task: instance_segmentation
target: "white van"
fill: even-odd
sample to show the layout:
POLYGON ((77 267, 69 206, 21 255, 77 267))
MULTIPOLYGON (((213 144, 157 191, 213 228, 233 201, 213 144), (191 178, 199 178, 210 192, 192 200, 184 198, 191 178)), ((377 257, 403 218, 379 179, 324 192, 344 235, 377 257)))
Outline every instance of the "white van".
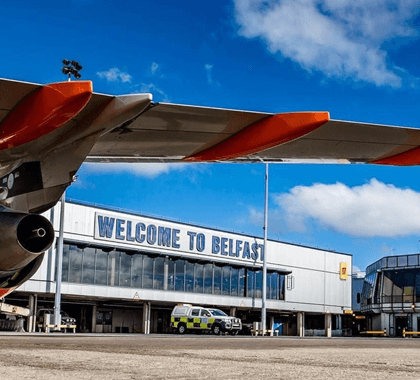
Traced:
POLYGON ((184 335, 188 330, 203 331, 211 331, 213 334, 218 335, 223 332, 227 332, 232 335, 236 335, 242 328, 241 319, 229 316, 221 310, 210 308, 205 308, 188 304, 176 305, 171 314, 171 327, 179 333, 184 335))

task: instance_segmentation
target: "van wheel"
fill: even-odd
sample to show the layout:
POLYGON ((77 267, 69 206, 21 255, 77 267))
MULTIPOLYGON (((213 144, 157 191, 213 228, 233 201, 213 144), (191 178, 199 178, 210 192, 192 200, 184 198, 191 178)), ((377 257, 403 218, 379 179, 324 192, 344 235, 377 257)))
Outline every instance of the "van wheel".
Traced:
POLYGON ((179 334, 185 334, 187 329, 186 328, 185 324, 181 323, 179 323, 177 329, 179 334))
POLYGON ((215 335, 220 335, 221 332, 220 325, 216 324, 213 324, 212 329, 212 333, 215 335))

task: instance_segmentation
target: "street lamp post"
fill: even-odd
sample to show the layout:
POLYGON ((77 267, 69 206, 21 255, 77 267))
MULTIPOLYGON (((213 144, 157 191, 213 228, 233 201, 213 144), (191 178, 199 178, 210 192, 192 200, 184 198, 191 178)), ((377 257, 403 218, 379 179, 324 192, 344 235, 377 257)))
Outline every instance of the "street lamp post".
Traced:
POLYGON ((263 271, 262 294, 262 307, 261 316, 262 334, 264 335, 266 328, 266 301, 267 293, 266 295, 267 289, 267 262, 266 264, 268 249, 267 245, 268 225, 268 182, 269 170, 268 163, 265 163, 265 191, 264 214, 264 247, 263 252, 264 250, 263 263, 263 271))
POLYGON ((56 288, 54 310, 54 325, 61 325, 61 286, 62 272, 63 250, 64 223, 65 199, 65 191, 61 198, 61 203, 60 226, 58 242, 56 260, 57 260, 56 267, 56 288))

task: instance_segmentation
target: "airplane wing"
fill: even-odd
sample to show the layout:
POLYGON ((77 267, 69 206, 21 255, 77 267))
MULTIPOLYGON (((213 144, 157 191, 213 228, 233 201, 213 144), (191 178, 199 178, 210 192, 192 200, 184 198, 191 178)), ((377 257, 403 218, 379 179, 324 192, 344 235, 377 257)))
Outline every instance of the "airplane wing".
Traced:
MULTIPOLYGON (((60 129, 72 129, 65 138, 58 139, 51 133, 51 144, 59 147, 94 134, 88 147, 80 154, 81 162, 134 162, 220 161, 225 160, 243 162, 318 162, 363 163, 393 165, 420 165, 420 129, 331 120, 327 112, 300 112, 287 114, 276 114, 163 103, 152 103, 150 94, 136 94, 125 96, 115 96, 93 93, 83 110, 63 125, 60 129), (92 128, 92 124, 100 127, 92 128)), ((8 80, 0 80, 0 129, 2 121, 25 97, 43 87, 42 85, 8 80)), ((0 161, 7 161, 2 153, 0 139, 0 161)), ((22 145, 26 152, 28 146, 22 145)))
POLYGON ((420 130, 331 120, 328 112, 305 112, 274 114, 161 103, 153 104, 151 94, 138 94, 115 96, 93 93, 91 81, 66 82, 43 85, 0 79, 0 299, 11 292, 35 273, 42 260, 43 254, 54 242, 54 229, 47 219, 39 215, 55 205, 65 190, 73 181, 76 173, 83 162, 198 162, 213 161, 254 162, 262 160, 269 162, 354 162, 390 165, 420 165, 420 130))
POLYGON ((162 103, 154 104, 126 125, 101 136, 94 145, 87 158, 86 162, 139 162, 214 161, 225 160, 245 162, 311 162, 364 163, 391 165, 420 165, 420 130, 408 128, 330 120, 327 112, 306 112, 286 114, 273 114, 162 103))

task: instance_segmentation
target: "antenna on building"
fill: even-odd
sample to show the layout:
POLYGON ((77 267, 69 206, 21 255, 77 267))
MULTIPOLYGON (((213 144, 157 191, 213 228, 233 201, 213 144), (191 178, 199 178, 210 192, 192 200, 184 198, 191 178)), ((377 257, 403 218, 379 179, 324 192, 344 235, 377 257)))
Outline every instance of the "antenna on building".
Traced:
POLYGON ((71 75, 73 75, 75 79, 80 79, 82 75, 78 72, 84 68, 78 63, 80 62, 74 61, 75 60, 70 61, 66 59, 63 59, 62 64, 63 62, 62 72, 63 74, 68 75, 68 81, 71 81, 71 75))

